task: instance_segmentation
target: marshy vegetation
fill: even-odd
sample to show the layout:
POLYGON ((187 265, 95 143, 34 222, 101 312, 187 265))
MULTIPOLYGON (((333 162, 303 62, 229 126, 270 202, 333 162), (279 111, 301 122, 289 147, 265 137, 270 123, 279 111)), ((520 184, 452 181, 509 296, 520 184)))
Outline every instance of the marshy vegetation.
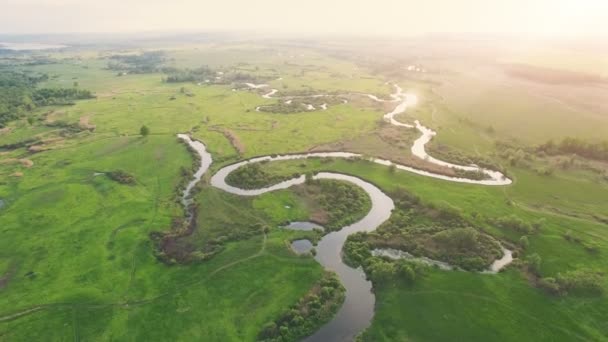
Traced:
POLYGON ((371 250, 378 248, 389 248, 404 251, 416 256, 423 256, 442 261, 465 270, 474 271, 486 270, 492 262, 502 256, 502 251, 498 241, 478 228, 474 228, 475 224, 466 219, 457 209, 444 206, 438 206, 424 203, 416 196, 402 189, 390 193, 396 207, 390 219, 374 232, 350 237, 345 246, 345 252, 348 258, 355 266, 365 265, 367 260, 372 257, 371 250))

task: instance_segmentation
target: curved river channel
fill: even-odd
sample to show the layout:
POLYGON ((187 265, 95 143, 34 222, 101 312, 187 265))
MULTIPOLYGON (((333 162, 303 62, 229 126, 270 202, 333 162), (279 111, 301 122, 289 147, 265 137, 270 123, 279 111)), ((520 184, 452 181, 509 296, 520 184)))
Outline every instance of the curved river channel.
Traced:
MULTIPOLYGON (((316 247, 317 252, 315 258, 324 268, 335 272, 346 289, 345 301, 333 319, 314 334, 304 339, 304 341, 351 341, 371 324, 374 312, 375 296, 372 291, 372 283, 366 279, 363 270, 352 268, 343 263, 341 255, 342 248, 348 236, 356 232, 373 231, 389 218, 394 207, 393 200, 372 184, 353 176, 329 172, 321 172, 312 177, 316 179, 326 179, 346 181, 358 186, 368 194, 371 200, 371 209, 363 219, 339 230, 326 235, 321 239, 316 247)), ((451 167, 484 172, 488 179, 481 180, 453 177, 433 173, 394 163, 388 160, 372 159, 372 162, 383 165, 394 165, 398 169, 429 177, 441 179, 448 181, 486 185, 510 185, 511 180, 503 176, 500 172, 483 169, 473 166, 463 166, 447 163, 428 156, 424 150, 424 145, 435 135, 433 131, 423 126, 417 121, 415 126, 398 122, 393 117, 417 102, 415 95, 405 94, 395 85, 396 92, 391 95, 391 100, 382 100, 373 95, 362 94, 376 101, 397 103, 394 110, 384 115, 384 119, 394 125, 410 128, 416 127, 423 135, 412 145, 412 153, 431 162, 451 167)), ((311 158, 347 158, 362 157, 358 154, 347 152, 323 152, 259 157, 239 162, 225 167, 216 172, 211 179, 211 185, 224 191, 241 196, 254 196, 304 183, 306 179, 304 175, 264 188, 249 190, 237 188, 226 183, 226 178, 230 173, 247 164, 265 161, 293 160, 311 158)), ((190 209, 191 199, 191 191, 208 169, 212 162, 212 157, 202 142, 194 140, 187 134, 178 134, 179 138, 185 141, 201 157, 201 165, 182 194, 182 203, 187 209, 187 219, 191 220, 193 214, 190 209)), ((512 260, 510 251, 504 250, 505 256, 495 262, 487 273, 496 273, 512 260)), ((251 88, 259 89, 267 85, 247 84, 251 88)), ((269 98, 277 92, 273 89, 270 93, 265 94, 264 98, 269 98)))

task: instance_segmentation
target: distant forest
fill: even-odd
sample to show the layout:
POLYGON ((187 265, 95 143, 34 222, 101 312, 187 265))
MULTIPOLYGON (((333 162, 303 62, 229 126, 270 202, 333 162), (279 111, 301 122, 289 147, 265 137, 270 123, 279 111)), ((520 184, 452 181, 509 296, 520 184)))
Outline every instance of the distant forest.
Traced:
POLYGON ((159 72, 166 59, 164 53, 160 51, 151 51, 136 55, 113 55, 109 57, 108 68, 110 70, 118 71, 120 75, 123 73, 134 74, 142 74, 159 72))
POLYGON ((90 91, 76 88, 36 88, 37 83, 48 80, 48 75, 44 74, 38 75, 33 75, 12 71, 2 71, 0 74, 0 128, 4 127, 7 122, 23 117, 29 112, 40 106, 53 105, 68 105, 73 104, 75 100, 93 98, 94 96, 90 91))

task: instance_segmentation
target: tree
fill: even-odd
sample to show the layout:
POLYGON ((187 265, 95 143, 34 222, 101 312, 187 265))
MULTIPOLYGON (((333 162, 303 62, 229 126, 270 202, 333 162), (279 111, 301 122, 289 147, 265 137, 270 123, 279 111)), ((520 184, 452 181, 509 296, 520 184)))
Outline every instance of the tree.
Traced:
POLYGON ((397 267, 397 271, 400 276, 408 283, 412 283, 415 281, 416 277, 416 273, 412 266, 402 260, 398 263, 397 267))
POLYGON ((392 278, 396 272, 395 267, 393 263, 384 261, 380 259, 375 259, 377 260, 373 260, 369 267, 370 275, 372 280, 377 283, 381 284, 392 278))
POLYGON ((520 246, 524 249, 527 249, 529 245, 529 241, 527 237, 525 235, 521 237, 519 241, 520 246))
POLYGON ((148 127, 145 125, 143 125, 140 129, 140 135, 142 135, 144 137, 148 135, 149 135, 150 131, 148 127))
POLYGON ((540 273, 541 262, 541 258, 537 253, 533 253, 526 258, 527 264, 530 271, 537 275, 541 274, 540 273))

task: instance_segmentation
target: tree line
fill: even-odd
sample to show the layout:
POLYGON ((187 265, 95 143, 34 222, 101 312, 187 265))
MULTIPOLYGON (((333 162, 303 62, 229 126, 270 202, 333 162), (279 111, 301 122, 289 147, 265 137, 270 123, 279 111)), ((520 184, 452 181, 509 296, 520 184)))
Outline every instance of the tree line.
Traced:
POLYGON ((537 147, 537 152, 543 152, 548 155, 575 154, 590 159, 605 161, 608 161, 608 140, 594 143, 588 142, 578 138, 567 137, 558 142, 550 141, 537 147))
POLYGON ((164 53, 160 51, 150 51, 135 55, 113 55, 109 57, 110 61, 108 63, 108 69, 121 72, 119 74, 125 73, 140 74, 159 72, 166 59, 164 53))

